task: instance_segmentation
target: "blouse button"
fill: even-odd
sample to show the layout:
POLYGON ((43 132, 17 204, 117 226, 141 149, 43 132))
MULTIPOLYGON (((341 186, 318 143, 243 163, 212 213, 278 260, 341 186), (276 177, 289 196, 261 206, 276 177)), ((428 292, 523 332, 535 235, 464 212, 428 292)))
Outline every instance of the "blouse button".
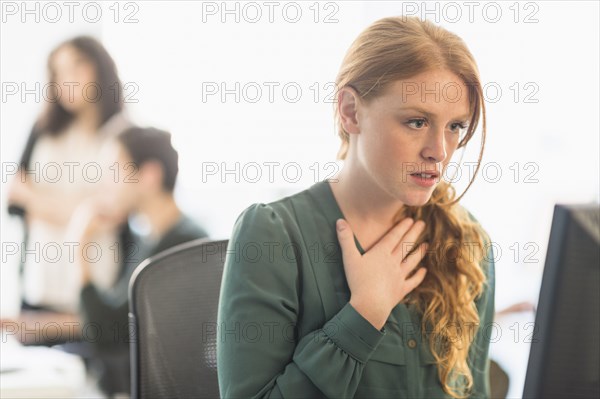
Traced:
POLYGON ((416 340, 412 339, 409 339, 407 343, 409 348, 414 349, 417 345, 417 344, 416 340))

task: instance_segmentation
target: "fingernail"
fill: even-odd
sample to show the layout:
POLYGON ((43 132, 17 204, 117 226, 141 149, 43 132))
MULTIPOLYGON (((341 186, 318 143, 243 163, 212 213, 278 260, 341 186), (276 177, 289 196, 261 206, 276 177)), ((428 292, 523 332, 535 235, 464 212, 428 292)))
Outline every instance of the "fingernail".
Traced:
POLYGON ((338 231, 343 231, 346 227, 345 223, 343 219, 338 219, 336 223, 336 227, 338 231))

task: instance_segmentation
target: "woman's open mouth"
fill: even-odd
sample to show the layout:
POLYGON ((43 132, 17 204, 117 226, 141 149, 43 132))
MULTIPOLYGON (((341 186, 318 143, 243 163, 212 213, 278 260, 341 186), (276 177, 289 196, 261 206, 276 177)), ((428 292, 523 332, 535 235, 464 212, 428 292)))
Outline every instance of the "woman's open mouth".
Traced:
POLYGON ((432 171, 430 172, 420 172, 414 173, 410 175, 411 179, 417 184, 423 187, 430 187, 436 184, 440 174, 436 171, 432 171))

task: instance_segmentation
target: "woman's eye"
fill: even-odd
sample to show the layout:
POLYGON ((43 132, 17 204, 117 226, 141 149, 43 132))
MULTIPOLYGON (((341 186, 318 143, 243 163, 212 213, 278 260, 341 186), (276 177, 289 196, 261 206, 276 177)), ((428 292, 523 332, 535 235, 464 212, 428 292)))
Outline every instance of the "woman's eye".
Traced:
POLYGON ((467 125, 463 123, 455 123, 451 124, 451 130, 456 133, 460 133, 467 129, 467 125))
POLYGON ((407 125, 419 129, 425 126, 426 122, 424 119, 415 119, 407 121, 407 125))

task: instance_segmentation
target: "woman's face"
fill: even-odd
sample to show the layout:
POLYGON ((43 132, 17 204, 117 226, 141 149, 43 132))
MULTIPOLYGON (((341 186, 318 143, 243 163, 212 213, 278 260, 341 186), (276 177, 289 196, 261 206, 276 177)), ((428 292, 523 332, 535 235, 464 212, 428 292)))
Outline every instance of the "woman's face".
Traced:
POLYGON ((88 106, 99 104, 99 95, 107 95, 110 93, 99 93, 98 90, 99 85, 96 81, 96 72, 93 64, 73 47, 69 45, 65 45, 59 49, 55 53, 51 63, 54 76, 54 80, 60 88, 58 95, 60 104, 67 110, 73 113, 77 113, 88 106))
MULTIPOLYGON (((350 135, 351 144, 350 149, 361 168, 361 174, 370 180, 392 199, 411 206, 420 206, 428 201, 466 130, 470 121, 468 88, 459 77, 446 70, 436 70, 422 73, 406 80, 397 81, 390 85, 384 93, 366 103, 359 101, 355 108, 355 120, 342 117, 342 123, 350 135), (437 174, 431 178, 423 178, 414 174, 425 171, 433 171, 437 174)), ((347 106, 345 111, 341 109, 341 113, 347 113, 351 106, 347 106)))

